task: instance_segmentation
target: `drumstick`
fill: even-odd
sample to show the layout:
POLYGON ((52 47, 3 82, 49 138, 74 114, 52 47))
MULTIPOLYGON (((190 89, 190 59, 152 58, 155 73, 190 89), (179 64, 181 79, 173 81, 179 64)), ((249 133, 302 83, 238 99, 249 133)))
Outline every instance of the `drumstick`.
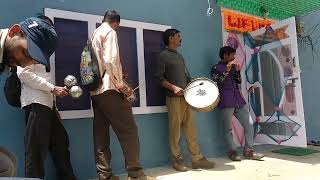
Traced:
POLYGON ((137 87, 133 89, 133 91, 137 90, 139 87, 138 85, 137 87))
POLYGON ((202 82, 197 85, 190 87, 186 89, 184 89, 184 91, 194 88, 200 86, 204 84, 204 82, 202 82))

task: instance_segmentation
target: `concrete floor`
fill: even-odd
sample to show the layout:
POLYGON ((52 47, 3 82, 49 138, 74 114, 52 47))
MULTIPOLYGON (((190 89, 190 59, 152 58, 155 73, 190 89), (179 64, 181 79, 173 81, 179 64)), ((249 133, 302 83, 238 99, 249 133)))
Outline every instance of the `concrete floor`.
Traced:
MULTIPOLYGON (((216 168, 209 170, 194 170, 182 173, 176 172, 170 167, 162 167, 145 170, 146 174, 154 176, 159 180, 320 180, 320 153, 318 153, 300 157, 296 156, 284 155, 271 152, 271 149, 279 149, 284 147, 277 147, 261 150, 266 156, 262 161, 244 160, 240 162, 232 162, 227 158, 225 157, 210 159, 216 163, 216 168)), ((320 150, 320 146, 309 146, 309 148, 320 150)), ((127 176, 121 176, 121 180, 125 180, 127 176)))

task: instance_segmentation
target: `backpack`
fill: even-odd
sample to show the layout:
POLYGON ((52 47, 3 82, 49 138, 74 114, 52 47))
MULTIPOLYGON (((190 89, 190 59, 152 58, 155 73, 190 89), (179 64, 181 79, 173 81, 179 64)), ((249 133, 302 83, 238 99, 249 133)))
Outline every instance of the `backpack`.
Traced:
POLYGON ((4 91, 6 99, 9 105, 16 107, 21 107, 21 103, 20 99, 21 93, 21 83, 16 72, 17 70, 16 66, 15 68, 11 68, 10 73, 11 73, 9 77, 6 80, 4 87, 4 91))
POLYGON ((81 80, 83 87, 89 91, 93 91, 97 89, 102 83, 103 76, 104 78, 105 71, 101 77, 100 73, 99 66, 97 57, 94 51, 92 45, 92 41, 88 40, 87 44, 84 48, 81 54, 80 70, 80 74, 81 80))

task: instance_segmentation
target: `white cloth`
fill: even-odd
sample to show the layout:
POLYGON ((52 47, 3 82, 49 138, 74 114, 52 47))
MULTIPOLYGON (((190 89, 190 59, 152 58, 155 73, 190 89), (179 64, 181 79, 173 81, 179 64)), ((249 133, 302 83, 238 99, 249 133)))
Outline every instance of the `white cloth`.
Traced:
POLYGON ((21 82, 21 106, 22 108, 29 105, 33 103, 36 103, 41 104, 50 108, 54 107, 53 106, 53 95, 51 92, 54 88, 53 82, 53 78, 51 73, 47 72, 45 66, 41 64, 32 64, 34 65, 30 65, 23 68, 18 66, 17 69, 17 74, 21 82))

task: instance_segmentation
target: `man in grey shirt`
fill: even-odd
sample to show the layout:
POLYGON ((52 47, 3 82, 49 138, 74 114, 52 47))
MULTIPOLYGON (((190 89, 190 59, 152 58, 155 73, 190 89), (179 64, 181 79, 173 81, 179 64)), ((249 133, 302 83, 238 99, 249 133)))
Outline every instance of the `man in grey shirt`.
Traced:
POLYGON ((165 88, 167 92, 166 103, 168 109, 169 129, 169 140, 172 158, 172 165, 175 170, 180 171, 187 171, 188 169, 184 164, 179 145, 181 127, 183 129, 187 142, 188 148, 192 158, 192 168, 197 169, 197 168, 206 169, 213 168, 215 164, 209 161, 201 154, 197 140, 197 134, 191 107, 187 103, 184 98, 184 92, 183 90, 191 80, 189 73, 185 65, 184 60, 181 54, 177 52, 177 48, 181 45, 181 37, 179 31, 175 29, 169 29, 164 32, 163 37, 164 42, 167 48, 160 53, 156 76, 160 82, 161 86, 165 88))

